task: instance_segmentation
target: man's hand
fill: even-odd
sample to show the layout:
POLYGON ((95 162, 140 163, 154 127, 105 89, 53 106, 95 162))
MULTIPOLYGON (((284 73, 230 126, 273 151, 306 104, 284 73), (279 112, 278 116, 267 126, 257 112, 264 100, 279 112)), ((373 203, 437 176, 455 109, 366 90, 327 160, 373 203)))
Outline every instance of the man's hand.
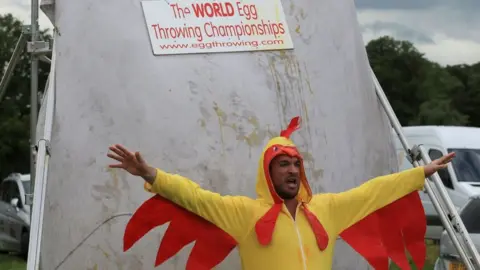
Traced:
POLYGON ((108 148, 114 153, 108 153, 107 156, 120 162, 119 164, 112 164, 108 166, 111 168, 121 168, 133 175, 142 177, 146 181, 151 184, 152 184, 156 176, 156 172, 155 168, 151 167, 146 163, 138 151, 134 153, 127 150, 123 145, 116 144, 108 148))
POLYGON ((442 157, 431 162, 431 163, 424 166, 424 171, 425 177, 428 177, 432 175, 439 170, 445 168, 447 168, 448 163, 455 157, 455 153, 453 152, 442 157))

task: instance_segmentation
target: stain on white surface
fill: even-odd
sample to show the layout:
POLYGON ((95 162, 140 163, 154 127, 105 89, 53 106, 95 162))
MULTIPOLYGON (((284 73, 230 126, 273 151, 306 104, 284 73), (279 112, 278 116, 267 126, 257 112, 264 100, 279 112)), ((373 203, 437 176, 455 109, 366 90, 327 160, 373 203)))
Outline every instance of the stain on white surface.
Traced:
MULTIPOLYGON (((152 55, 139 0, 90 0, 74 1, 58 0, 54 3, 56 24, 62 33, 55 38, 58 51, 56 82, 57 91, 56 112, 52 141, 52 157, 50 163, 42 247, 43 269, 137 269, 152 269, 164 226, 151 231, 128 252, 123 252, 123 233, 130 214, 151 195, 144 192, 142 180, 117 170, 108 170, 106 153, 110 144, 121 143, 142 153, 149 162, 167 171, 180 173, 199 183, 203 187, 222 193, 253 196, 258 158, 268 139, 278 134, 293 116, 302 115, 302 128, 292 136, 303 155, 312 189, 316 192, 329 191, 337 192, 356 186, 368 179, 396 169, 396 159, 390 140, 390 129, 375 95, 353 2, 345 0, 312 1, 308 0, 282 1, 295 47, 293 51, 251 52, 156 57, 152 55)), ((333 269, 368 269, 366 262, 339 240, 333 269)), ((184 269, 191 244, 175 257, 156 269, 184 269)), ((217 269, 240 270, 238 255, 235 250, 217 269)))

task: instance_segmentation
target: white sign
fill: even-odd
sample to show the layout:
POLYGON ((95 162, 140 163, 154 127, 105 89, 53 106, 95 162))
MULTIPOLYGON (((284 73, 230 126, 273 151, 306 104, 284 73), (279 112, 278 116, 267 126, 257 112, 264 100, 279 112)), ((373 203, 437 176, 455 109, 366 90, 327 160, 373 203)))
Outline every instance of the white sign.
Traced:
POLYGON ((202 53, 246 51, 293 49, 293 45, 282 7, 281 0, 228 0, 224 1, 202 0, 157 0, 153 1, 141 1, 154 55, 202 53))

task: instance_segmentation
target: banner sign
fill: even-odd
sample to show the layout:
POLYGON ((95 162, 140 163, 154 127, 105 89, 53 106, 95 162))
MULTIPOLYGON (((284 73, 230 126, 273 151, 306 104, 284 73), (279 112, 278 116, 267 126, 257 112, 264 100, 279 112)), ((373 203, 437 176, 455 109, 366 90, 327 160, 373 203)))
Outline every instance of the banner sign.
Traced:
POLYGON ((153 1, 142 1, 142 7, 154 55, 202 53, 248 51, 271 50, 293 49, 293 44, 285 18, 281 0, 232 0, 223 2, 210 0, 157 0, 153 1))

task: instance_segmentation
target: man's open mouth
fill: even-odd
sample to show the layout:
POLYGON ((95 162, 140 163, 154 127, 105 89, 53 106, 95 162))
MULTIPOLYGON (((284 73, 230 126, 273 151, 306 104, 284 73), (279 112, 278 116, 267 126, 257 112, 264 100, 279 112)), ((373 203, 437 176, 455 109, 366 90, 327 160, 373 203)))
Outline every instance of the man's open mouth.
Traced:
POLYGON ((290 188, 296 188, 298 184, 298 179, 296 178, 288 178, 287 181, 287 186, 290 188))

